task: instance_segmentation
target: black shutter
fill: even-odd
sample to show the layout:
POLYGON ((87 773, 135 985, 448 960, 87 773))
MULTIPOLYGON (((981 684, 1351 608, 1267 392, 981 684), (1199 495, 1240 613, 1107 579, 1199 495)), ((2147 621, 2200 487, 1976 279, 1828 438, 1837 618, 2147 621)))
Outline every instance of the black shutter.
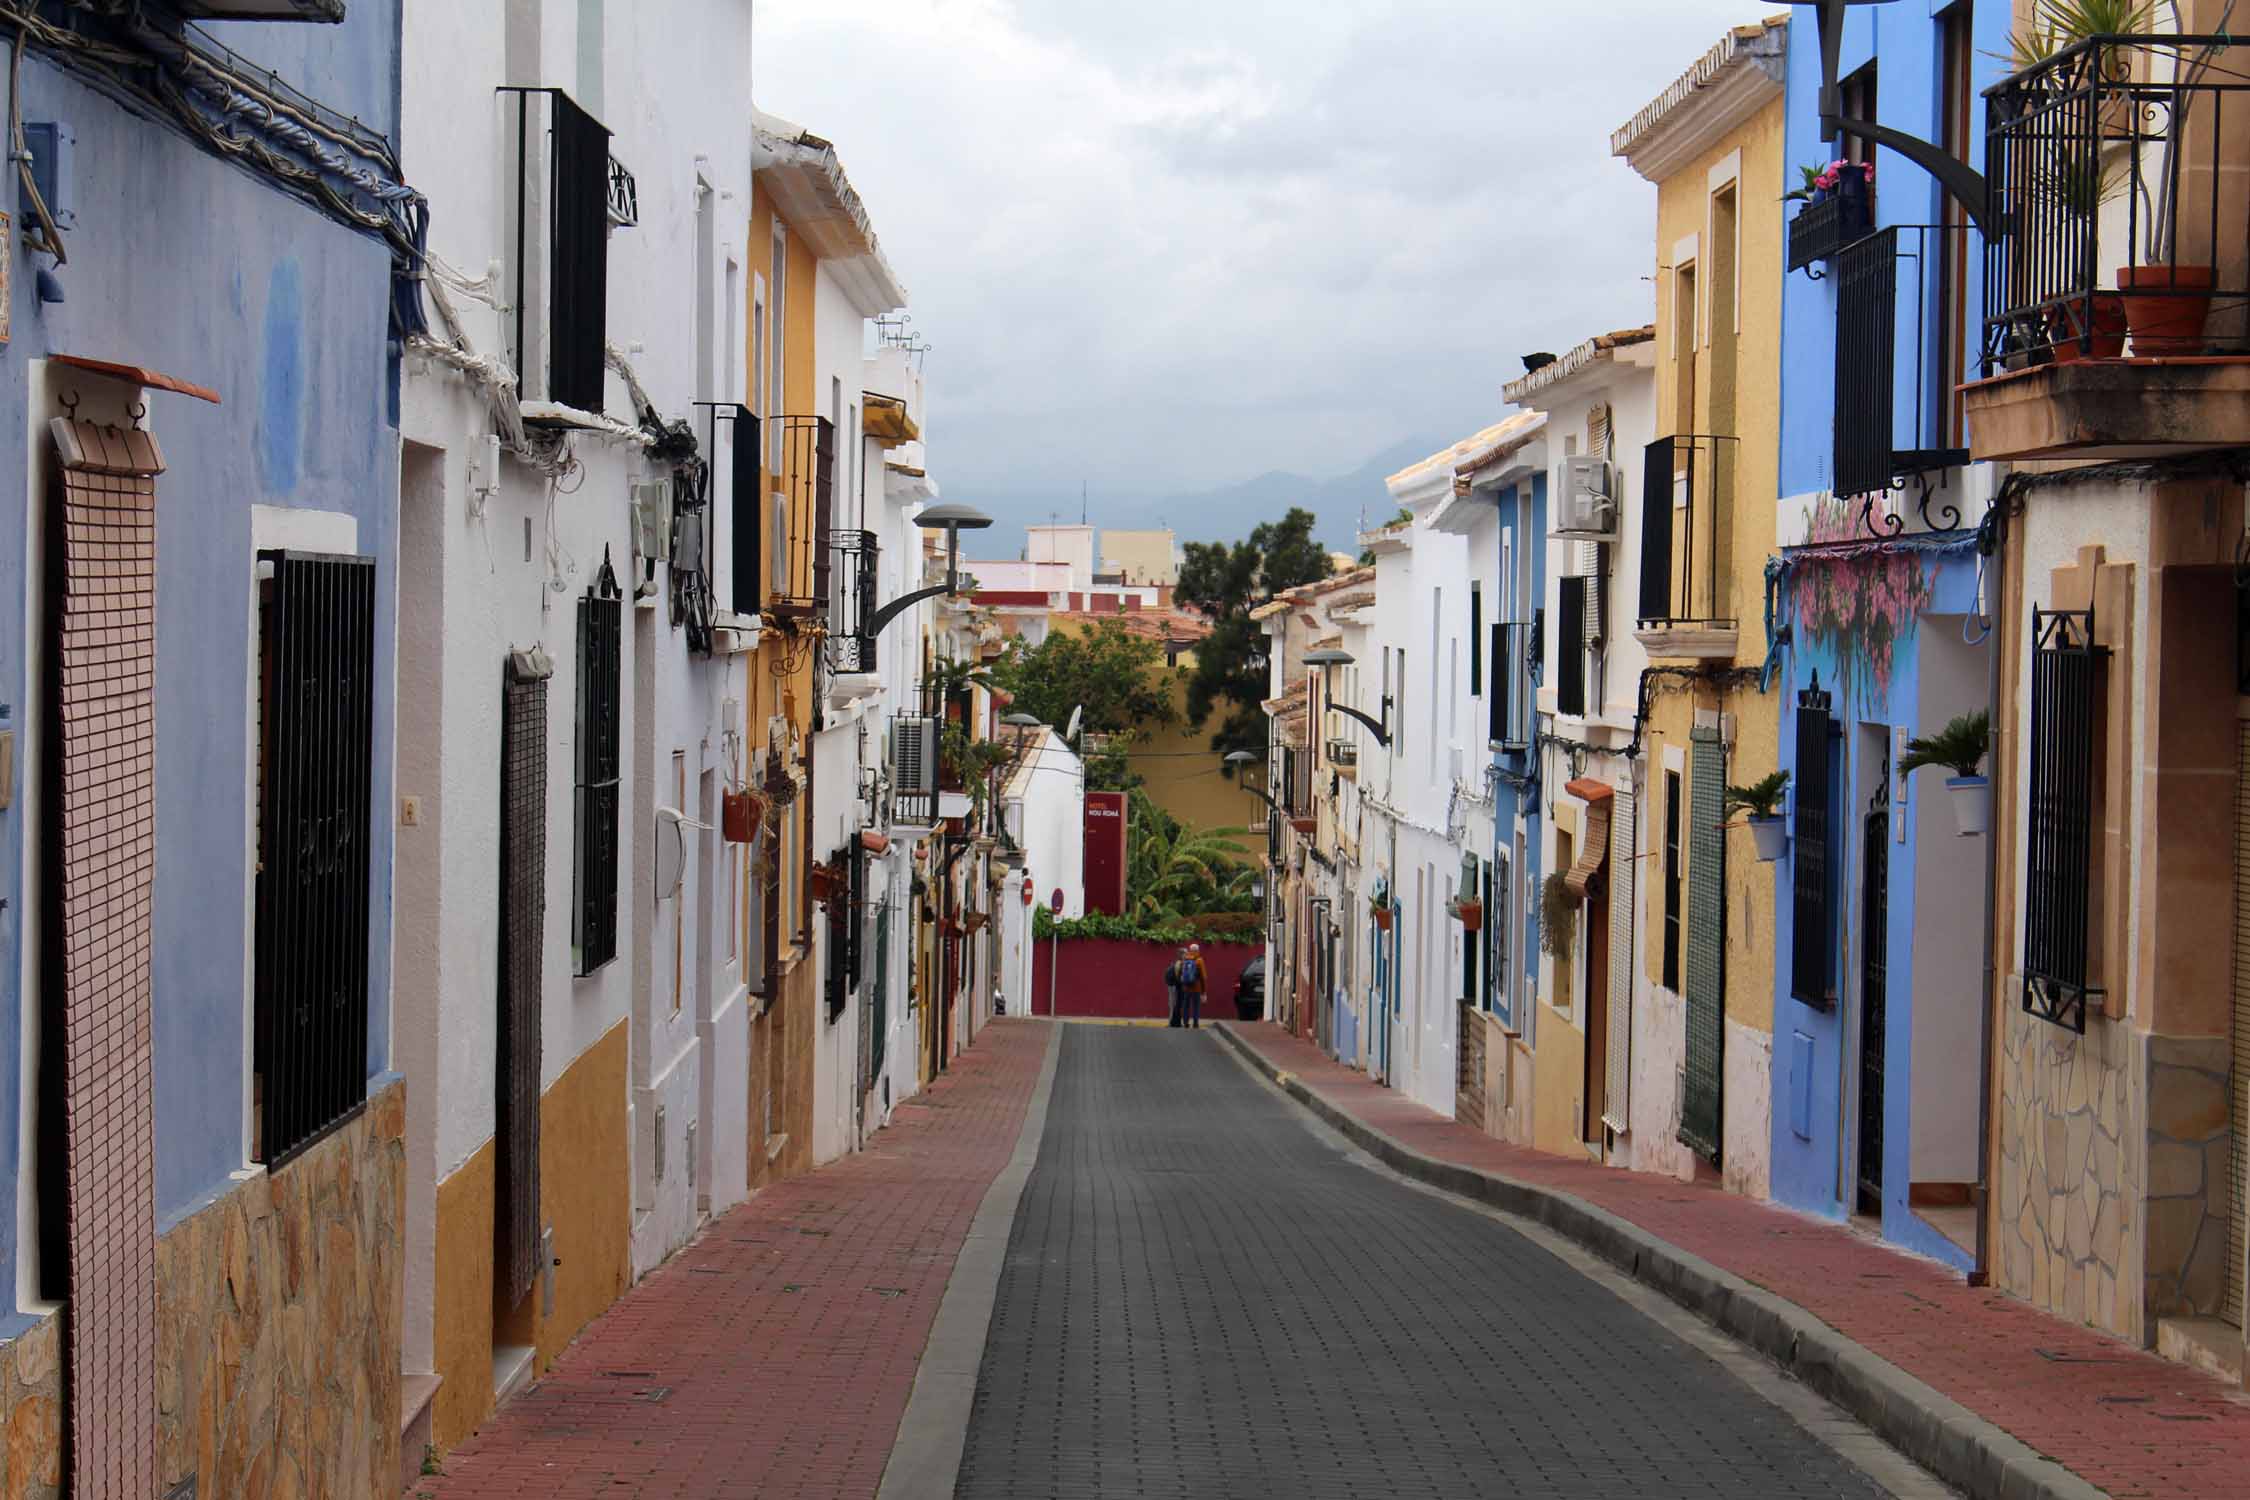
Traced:
POLYGON ((504 691, 500 788, 499 1029, 496 1062, 497 1178, 495 1208, 495 1273, 502 1306, 512 1307, 529 1292, 540 1268, 540 1094, 545 878, 547 678, 541 661, 529 661, 520 653, 510 657, 504 691))
POLYGON ((1671 582, 1674 478, 1674 439, 1663 437, 1645 448, 1642 512, 1642 557, 1638 617, 1644 621, 1666 621, 1673 617, 1671 582))
POLYGON ((1813 687, 1800 695, 1797 718, 1793 783, 1794 793, 1791 994, 1802 1003, 1824 1008, 1835 1004, 1830 865, 1833 725, 1828 695, 1818 688, 1817 677, 1813 687))
POLYGON ((1833 440, 1834 491, 1840 498, 1887 490, 1894 478, 1893 427, 1893 377, 1897 334, 1896 297, 1898 230, 1893 226, 1842 249, 1835 258, 1837 320, 1835 344, 1836 412, 1833 440))
POLYGON ((759 418, 744 407, 737 407, 734 426, 732 550, 733 594, 732 608, 741 616, 759 612, 764 571, 764 526, 763 441, 759 418))
POLYGON ((1505 625, 1496 622, 1490 628, 1492 672, 1489 702, 1489 740, 1496 744, 1505 743, 1509 722, 1510 701, 1514 690, 1516 673, 1505 655, 1505 625))
POLYGON ((609 131, 558 90, 552 94, 552 227, 549 287, 549 399, 586 412, 601 411, 605 378, 609 131))
POLYGON ((261 801, 255 923, 255 1052, 262 1080, 260 1148, 263 1160, 275 1163, 364 1102, 366 1085, 375 570, 372 558, 264 551, 272 576, 264 594, 261 801))
POLYGON ((1567 575, 1559 580, 1557 644, 1557 707, 1559 713, 1584 716, 1586 651, 1584 638, 1586 578, 1567 575))
POLYGON ((578 975, 590 974, 616 957, 621 715, 621 595, 606 555, 595 585, 578 605, 578 674, 576 698, 576 769, 574 793, 574 890, 572 939, 578 975))
MULTIPOLYGON (((1472 586, 1469 597, 1470 614, 1469 631, 1469 683, 1472 696, 1483 693, 1483 658, 1482 595, 1480 589, 1472 586)), ((1495 664, 1497 668, 1498 658, 1495 652, 1495 664)))
POLYGON ((2024 1010, 2082 1034, 2088 997, 2103 993, 2089 984, 2088 940, 2092 911, 2090 877, 2093 850, 2094 754, 2104 720, 2099 669, 2105 650, 2093 644, 2093 612, 2035 610, 2030 729, 2030 767, 2027 841, 2024 1010))

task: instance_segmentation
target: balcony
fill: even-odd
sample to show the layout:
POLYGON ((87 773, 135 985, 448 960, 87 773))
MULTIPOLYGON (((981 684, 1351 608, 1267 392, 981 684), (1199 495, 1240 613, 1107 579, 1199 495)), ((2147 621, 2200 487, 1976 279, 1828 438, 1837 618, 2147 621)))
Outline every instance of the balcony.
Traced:
POLYGON ((1833 487, 1838 497, 1882 493, 1919 476, 1967 463, 1968 451, 1939 445, 1940 401, 1951 378, 1939 381, 1932 347, 1935 329, 1925 306, 1924 288, 1931 283, 1941 235, 1963 231, 1921 226, 1892 226, 1845 246, 1836 256, 1837 305, 1833 487), (1911 312, 1903 322, 1898 314, 1903 293, 1911 312), (1903 356, 1909 375, 1902 388, 1898 366, 1903 356))
POLYGON ((2004 81, 1988 94, 1987 168, 1995 229, 1987 243, 1980 379, 1962 389, 1977 459, 2128 459, 2160 457, 2238 444, 2250 422, 2250 79, 2227 59, 2240 40, 2210 35, 2092 37, 2004 81))
POLYGON ((829 669, 839 677, 876 672, 876 635, 871 624, 877 607, 879 547, 878 535, 869 531, 845 530, 833 534, 832 594, 826 644, 829 669))
POLYGON ((1679 434, 1650 443, 1644 451, 1643 543, 1636 637, 1653 658, 1731 661, 1736 653, 1740 629, 1732 613, 1731 514, 1738 439, 1725 435, 1679 434))
POLYGON ((782 416, 760 424, 769 448, 767 455, 770 514, 764 563, 768 573, 761 612, 780 620, 818 620, 829 607, 833 561, 832 518, 835 502, 835 436, 833 424, 826 417, 782 416))

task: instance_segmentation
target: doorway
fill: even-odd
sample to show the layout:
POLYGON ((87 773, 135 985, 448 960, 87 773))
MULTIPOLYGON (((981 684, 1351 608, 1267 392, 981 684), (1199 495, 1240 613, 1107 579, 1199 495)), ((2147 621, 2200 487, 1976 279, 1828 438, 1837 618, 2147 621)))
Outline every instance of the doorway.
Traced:
POLYGON ((1596 1153, 1606 1145, 1603 1117, 1607 1110, 1607 1050, 1610 974, 1610 870, 1597 874, 1589 885, 1583 934, 1585 950, 1584 964, 1583 1099, 1579 1138, 1596 1153))
POLYGON ((1888 757, 1864 818, 1863 840, 1857 1170, 1857 1210, 1880 1218, 1883 1208, 1885 1037, 1887 1018, 1887 899, 1890 814, 1888 757))

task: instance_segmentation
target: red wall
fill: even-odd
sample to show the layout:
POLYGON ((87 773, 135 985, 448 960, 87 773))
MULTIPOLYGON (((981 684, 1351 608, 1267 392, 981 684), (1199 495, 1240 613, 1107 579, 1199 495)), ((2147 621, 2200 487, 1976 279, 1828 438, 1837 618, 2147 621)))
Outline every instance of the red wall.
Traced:
POLYGON ((1082 881, 1085 911, 1090 914, 1122 915, 1125 909, 1126 883, 1127 796, 1121 791, 1089 791, 1084 794, 1083 831, 1084 848, 1082 881))
MULTIPOLYGON (((1056 1010, 1049 1009, 1050 979, 1056 942, 1052 939, 1036 941, 1033 971, 1033 1014, 1043 1016, 1166 1019, 1170 998, 1163 982, 1163 972, 1176 956, 1177 946, 1080 937, 1061 941, 1061 977, 1055 992, 1056 1010)), ((1234 991, 1241 972, 1263 949, 1247 944, 1205 944, 1202 953, 1209 979, 1202 1019, 1234 1019, 1234 991)))

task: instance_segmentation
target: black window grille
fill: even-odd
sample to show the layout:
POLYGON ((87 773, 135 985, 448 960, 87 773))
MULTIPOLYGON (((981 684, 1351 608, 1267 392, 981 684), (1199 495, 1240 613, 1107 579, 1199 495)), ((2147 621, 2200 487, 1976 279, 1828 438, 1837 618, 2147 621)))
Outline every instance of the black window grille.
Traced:
POLYGON ((1557 646, 1557 711, 1565 715, 1583 716, 1586 709, 1586 653, 1585 630, 1587 579, 1581 576, 1566 576, 1559 579, 1557 646))
POLYGON ((1663 986, 1676 992, 1679 987, 1681 924, 1681 821, 1682 777, 1676 770, 1665 772, 1663 928, 1660 976, 1663 986))
POLYGON ((773 512, 765 553, 769 574, 765 585, 767 613, 819 619, 830 599, 831 535, 835 478, 835 426, 827 417, 784 416, 772 419, 780 427, 780 465, 774 477, 773 512))
POLYGON ((874 949, 869 998, 871 1037, 869 1079, 880 1073, 886 1058, 889 1014, 890 903, 886 899, 877 909, 873 939, 874 949))
POLYGON ((501 752, 499 926, 499 1024, 496 1052, 496 1128, 495 1273, 503 1306, 515 1306, 530 1290, 540 1268, 540 1091, 544 931, 548 665, 542 655, 521 652, 510 655, 505 672, 501 752))
POLYGON ((1793 777, 1791 994, 1799 1002, 1827 1009, 1835 1003, 1832 856, 1833 752, 1837 735, 1829 694, 1819 687, 1817 676, 1798 699, 1793 777))
POLYGON ((744 407, 736 407, 732 464, 733 511, 731 535, 732 608, 744 616, 758 613, 763 595, 765 542, 764 523, 767 506, 763 464, 764 444, 758 417, 744 407))
POLYGON ((865 901, 866 849, 856 836, 831 857, 832 882, 827 906, 826 1001, 829 1020, 838 1018, 859 984, 865 901))
POLYGON ((2023 1009, 2075 1033, 2085 1031, 2087 1000, 2104 994, 2089 971, 2097 757, 2104 726, 2102 669, 2108 651, 2094 643, 2094 612, 2033 610, 2033 647, 2023 1009))
POLYGON ((590 974, 616 957, 619 862, 619 789, 621 758, 621 643, 622 595, 607 553, 592 585, 578 603, 574 844, 573 944, 578 975, 590 974))
POLYGON ((269 550, 258 557, 271 576, 261 584, 261 784, 255 924, 255 1059, 258 1076, 261 1159, 276 1164, 362 1105, 366 1087, 370 889, 369 848, 372 786, 375 568, 373 559, 269 550))
POLYGON ((601 412, 606 374, 606 301, 608 236, 612 222, 610 132, 559 89, 508 87, 499 92, 515 95, 517 176, 515 257, 516 345, 519 371, 528 363, 529 249, 540 202, 549 205, 546 226, 546 399, 580 411, 601 412), (541 99, 546 103, 545 191, 535 192, 535 175, 543 163, 537 140, 541 99))
POLYGON ((1488 701, 1488 736, 1491 743, 1500 744, 1505 742, 1509 720, 1509 711, 1512 689, 1511 674, 1506 670, 1504 648, 1504 624, 1496 622, 1490 628, 1490 652, 1494 666, 1492 688, 1488 701))
POLYGON ((827 645, 831 670, 839 674, 871 673, 877 670, 876 636, 872 626, 878 591, 879 540, 876 532, 845 529, 834 534, 835 565, 827 645))

